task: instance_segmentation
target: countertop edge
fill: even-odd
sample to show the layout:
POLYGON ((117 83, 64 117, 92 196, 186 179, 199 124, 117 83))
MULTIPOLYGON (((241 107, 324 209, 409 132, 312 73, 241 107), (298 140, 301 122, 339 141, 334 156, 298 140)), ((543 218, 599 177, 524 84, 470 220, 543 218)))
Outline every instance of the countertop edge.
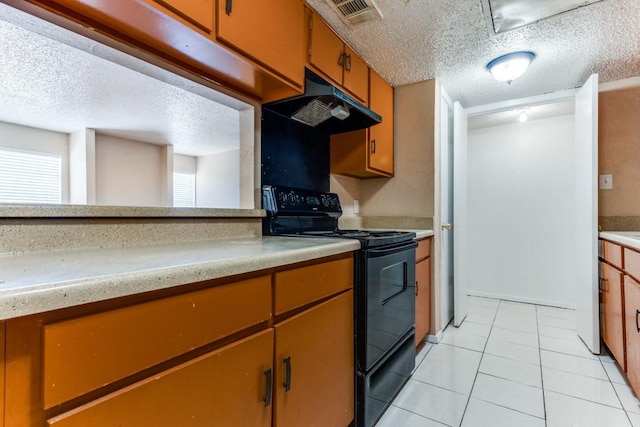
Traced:
MULTIPOLYGON (((34 286, 19 288, 9 288, 0 290, 0 321, 117 298, 186 285, 199 282, 255 272, 358 250, 361 246, 356 240, 332 239, 336 241, 301 249, 285 249, 262 254, 221 260, 214 259, 197 263, 121 273, 53 283, 44 283, 34 286)), ((257 240, 274 239, 268 237, 257 240)), ((299 241, 299 238, 290 238, 299 241)))
POLYGON ((640 251, 640 237, 635 238, 629 236, 640 236, 640 231, 633 231, 619 232, 610 231, 606 232, 600 232, 599 237, 634 249, 640 251))

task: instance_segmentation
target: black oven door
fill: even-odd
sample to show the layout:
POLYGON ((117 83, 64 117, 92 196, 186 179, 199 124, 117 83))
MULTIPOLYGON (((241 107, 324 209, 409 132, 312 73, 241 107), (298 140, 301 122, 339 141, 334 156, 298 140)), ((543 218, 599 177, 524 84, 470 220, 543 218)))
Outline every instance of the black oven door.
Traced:
POLYGON ((415 324, 415 253, 416 243, 413 241, 390 247, 361 250, 362 262, 358 263, 361 270, 358 282, 357 313, 356 350, 358 354, 358 370, 367 371, 404 337, 415 324))

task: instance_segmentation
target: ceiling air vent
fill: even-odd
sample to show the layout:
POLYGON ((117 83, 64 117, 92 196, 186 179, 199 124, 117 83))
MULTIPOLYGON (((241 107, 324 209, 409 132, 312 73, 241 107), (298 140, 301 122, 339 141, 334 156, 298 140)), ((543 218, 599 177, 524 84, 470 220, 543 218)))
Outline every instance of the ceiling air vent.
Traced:
POLYGON ((326 0, 336 11, 342 20, 348 25, 353 26, 367 22, 374 21, 382 19, 382 13, 374 0, 326 0))

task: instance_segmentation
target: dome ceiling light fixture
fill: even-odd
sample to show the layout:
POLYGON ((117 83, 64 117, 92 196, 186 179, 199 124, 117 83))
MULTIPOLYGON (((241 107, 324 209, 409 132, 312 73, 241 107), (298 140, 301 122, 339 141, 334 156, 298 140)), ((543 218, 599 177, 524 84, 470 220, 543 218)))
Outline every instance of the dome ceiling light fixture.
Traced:
POLYGON ((515 79, 519 77, 525 73, 529 65, 535 57, 535 53, 528 51, 520 51, 506 54, 498 57, 489 62, 486 67, 496 80, 500 81, 504 81, 510 84, 515 79))

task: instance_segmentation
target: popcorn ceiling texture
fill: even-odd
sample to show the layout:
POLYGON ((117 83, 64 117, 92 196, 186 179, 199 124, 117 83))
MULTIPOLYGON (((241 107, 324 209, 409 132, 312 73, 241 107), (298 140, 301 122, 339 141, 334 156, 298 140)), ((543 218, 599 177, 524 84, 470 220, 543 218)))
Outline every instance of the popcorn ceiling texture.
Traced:
POLYGON ((384 16, 383 20, 363 24, 350 29, 339 18, 325 0, 307 0, 308 4, 314 9, 384 78, 395 87, 434 78, 438 79, 451 97, 468 107, 547 93, 581 86, 591 74, 598 73, 601 83, 640 75, 640 2, 636 0, 606 0, 552 17, 539 22, 494 36, 487 24, 482 0, 376 0, 384 16), (488 62, 499 55, 518 50, 531 50, 537 55, 528 72, 510 85, 495 81, 485 68, 488 62))

